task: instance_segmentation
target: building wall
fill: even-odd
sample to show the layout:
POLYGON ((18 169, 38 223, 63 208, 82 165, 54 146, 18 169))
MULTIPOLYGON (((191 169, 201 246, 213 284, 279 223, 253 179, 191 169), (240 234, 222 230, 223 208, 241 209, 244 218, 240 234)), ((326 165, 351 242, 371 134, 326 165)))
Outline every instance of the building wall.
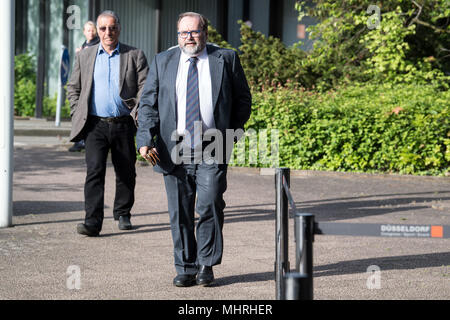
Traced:
MULTIPOLYGON (((303 18, 299 23, 298 20, 298 12, 294 7, 296 0, 283 0, 282 32, 282 36, 281 38, 285 44, 289 46, 299 42, 301 42, 301 48, 306 51, 312 49, 313 42, 309 38, 309 32, 305 31, 305 38, 300 40, 297 36, 297 26, 302 23, 306 28, 317 23, 315 19, 307 16, 303 18)), ((307 5, 312 6, 311 0, 307 5)))
MULTIPOLYGON (((79 11, 79 27, 67 29, 64 13, 64 2, 60 0, 46 0, 47 6, 46 59, 46 94, 54 96, 58 89, 58 77, 62 44, 64 33, 68 34, 68 47, 72 66, 75 58, 75 49, 84 42, 83 25, 88 20, 89 10, 95 6, 95 11, 100 12, 108 9, 117 12, 121 20, 122 28, 120 40, 125 43, 142 49, 150 62, 157 53, 177 44, 177 32, 176 23, 180 12, 193 11, 204 14, 215 28, 237 49, 240 45, 240 27, 236 21, 247 19, 251 21, 253 29, 261 32, 267 36, 274 30, 273 26, 275 22, 277 31, 285 44, 290 45, 299 41, 297 37, 297 13, 294 8, 295 0, 145 0, 68 0, 68 5, 76 5, 79 11), (275 14, 270 10, 275 7, 282 14, 274 20, 275 14)), ((15 37, 21 37, 18 42, 20 51, 25 50, 37 57, 39 40, 39 0, 17 0, 21 3, 18 7, 25 11, 16 13, 27 25, 23 28, 15 28, 22 34, 15 37)), ((302 47, 307 50, 313 45, 308 39, 304 39, 302 47)), ((315 22, 309 18, 302 20, 307 26, 315 22)))
MULTIPOLYGON (((83 28, 85 23, 89 20, 88 16, 89 7, 88 9, 89 0, 71 0, 69 4, 77 6, 80 10, 80 21, 79 28, 71 29, 66 29, 69 34, 69 53, 71 58, 72 66, 74 61, 75 55, 75 49, 81 46, 86 39, 85 38, 83 32, 83 28)), ((64 22, 67 24, 67 21, 64 22)))
POLYGON ((63 21, 63 1, 50 0, 50 5, 47 9, 47 19, 49 23, 46 32, 46 66, 47 92, 45 92, 51 96, 56 95, 58 90, 58 85, 60 65, 60 61, 62 49, 63 29, 65 27, 63 21))
POLYGON ((156 12, 157 6, 157 0, 129 0, 125 1, 121 0, 101 0, 100 5, 100 11, 109 10, 115 11, 119 16, 122 28, 120 36, 120 41, 129 45, 137 47, 143 50, 149 60, 156 54, 157 48, 156 36, 157 28, 156 12))
POLYGON ((269 35, 270 15, 270 0, 250 0, 250 21, 252 24, 252 29, 261 32, 267 36, 269 35))
POLYGON ((227 39, 228 43, 232 45, 233 47, 237 48, 241 45, 240 36, 240 26, 238 23, 239 20, 243 20, 243 16, 244 12, 243 7, 243 0, 229 0, 228 4, 227 39))
POLYGON ((162 26, 160 34, 160 49, 163 51, 177 44, 177 28, 176 24, 180 13, 191 11, 200 13, 206 16, 209 20, 212 26, 213 26, 218 30, 220 30, 222 26, 218 26, 219 20, 219 16, 221 13, 221 0, 188 0, 184 1, 174 0, 165 0, 161 1, 162 5, 161 10, 161 24, 162 26))
POLYGON ((283 42, 287 45, 291 45, 298 42, 299 40, 297 37, 298 13, 295 9, 294 5, 295 5, 296 0, 283 0, 283 9, 282 32, 282 38, 283 42))
MULTIPOLYGON (((63 19, 63 2, 60 0, 48 0, 46 10, 46 18, 47 22, 46 35, 46 70, 45 93, 52 97, 58 92, 58 81, 61 55, 62 51, 63 37, 63 32, 69 32, 69 52, 72 64, 75 56, 75 48, 80 46, 85 39, 82 32, 82 27, 87 18, 87 4, 88 0, 72 0, 72 4, 77 5, 80 9, 80 17, 81 28, 77 29, 68 30, 63 19)), ((39 0, 27 0, 27 11, 22 13, 27 18, 27 30, 25 34, 27 44, 25 52, 37 57, 39 53, 39 25, 40 21, 39 12, 39 0)))
MULTIPOLYGON (((250 22, 253 30, 260 32, 266 36, 273 35, 279 37, 287 47, 300 42, 302 50, 310 50, 312 47, 312 42, 309 38, 309 33, 306 32, 306 39, 299 39, 297 35, 297 28, 298 24, 303 24, 307 27, 316 23, 314 19, 310 17, 304 17, 301 22, 298 22, 298 13, 295 9, 295 2, 298 0, 228 0, 228 31, 227 35, 228 41, 233 47, 237 48, 241 45, 240 38, 240 27, 237 23, 238 20, 245 20, 244 11, 245 2, 248 1, 248 22, 250 22)), ((311 1, 306 4, 311 7, 314 3, 311 1)))
POLYGON ((28 0, 27 12, 23 13, 27 16, 27 22, 28 26, 26 35, 27 39, 27 51, 37 57, 38 44, 39 38, 39 0, 28 0))

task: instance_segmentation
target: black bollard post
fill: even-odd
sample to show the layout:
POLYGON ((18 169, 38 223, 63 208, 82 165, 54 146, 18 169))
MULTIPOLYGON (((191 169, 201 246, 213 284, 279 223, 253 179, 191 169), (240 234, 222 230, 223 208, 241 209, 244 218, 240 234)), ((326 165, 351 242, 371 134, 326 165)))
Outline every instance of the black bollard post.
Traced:
POLYGON ((313 300, 313 252, 314 230, 314 215, 310 214, 306 214, 296 213, 295 218, 295 228, 296 250, 296 272, 306 276, 307 280, 302 280, 303 285, 301 287, 302 293, 298 296, 306 297, 306 300, 313 300))
POLYGON ((309 293, 308 288, 309 284, 309 280, 307 275, 298 273, 287 273, 284 278, 284 282, 285 292, 283 300, 311 300, 312 298, 309 293))
POLYGON ((275 269, 276 291, 276 299, 280 301, 283 297, 284 291, 284 275, 289 272, 288 249, 288 200, 283 188, 283 183, 289 184, 290 178, 289 180, 290 168, 277 168, 275 177, 276 193, 276 232, 275 236, 276 246, 275 269))

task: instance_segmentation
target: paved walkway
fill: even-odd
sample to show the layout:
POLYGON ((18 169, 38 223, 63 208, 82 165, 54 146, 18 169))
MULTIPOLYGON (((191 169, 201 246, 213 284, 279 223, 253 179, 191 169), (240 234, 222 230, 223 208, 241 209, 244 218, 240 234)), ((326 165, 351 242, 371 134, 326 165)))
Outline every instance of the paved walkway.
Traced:
MULTIPOLYGON (((269 175, 261 175, 254 169, 231 169, 228 176, 224 229, 225 243, 223 263, 215 268, 216 284, 212 287, 175 288, 171 285, 174 274, 171 237, 163 178, 147 166, 137 166, 136 200, 132 218, 134 229, 130 231, 120 231, 112 217, 114 186, 114 174, 111 165, 107 171, 104 226, 100 238, 83 237, 76 233, 76 224, 83 220, 83 186, 85 174, 84 154, 67 152, 68 143, 63 136, 30 137, 17 135, 15 139, 14 202, 13 228, 0 229, 0 299, 231 299, 275 299, 274 266, 275 253, 274 188, 274 177, 269 175), (80 289, 72 289, 77 282, 70 281, 79 270, 80 289)), ((314 244, 314 299, 450 299, 450 239, 402 239, 332 236, 316 236, 314 244), (367 289, 367 267, 377 265, 380 269, 380 289, 367 289)), ((400 176, 299 172, 290 179, 292 192, 299 210, 315 214, 318 221, 414 224, 439 224, 450 225, 450 178, 410 177, 400 176)), ((290 265, 295 266, 293 230, 292 218, 290 224, 290 265)))

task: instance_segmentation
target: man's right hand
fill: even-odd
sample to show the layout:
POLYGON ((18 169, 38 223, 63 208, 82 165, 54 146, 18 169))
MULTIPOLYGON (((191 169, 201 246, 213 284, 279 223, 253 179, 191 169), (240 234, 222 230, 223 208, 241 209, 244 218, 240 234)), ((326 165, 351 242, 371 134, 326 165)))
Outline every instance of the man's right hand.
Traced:
POLYGON ((154 166, 155 165, 159 162, 158 152, 157 152, 156 148, 151 148, 150 152, 149 153, 149 148, 148 146, 144 146, 139 149, 140 155, 146 160, 154 166))
POLYGON ((149 147, 147 146, 143 146, 145 147, 141 147, 139 150, 140 155, 141 155, 144 159, 147 154, 149 150, 149 147))

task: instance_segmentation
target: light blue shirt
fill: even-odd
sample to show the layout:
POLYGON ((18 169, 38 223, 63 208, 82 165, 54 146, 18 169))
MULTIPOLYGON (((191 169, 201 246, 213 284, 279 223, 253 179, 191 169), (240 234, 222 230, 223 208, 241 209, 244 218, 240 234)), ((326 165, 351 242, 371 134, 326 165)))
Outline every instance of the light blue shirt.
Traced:
POLYGON ((120 87, 119 83, 120 75, 120 64, 119 43, 110 56, 104 49, 100 43, 96 58, 94 70, 91 105, 90 107, 89 114, 101 117, 117 117, 131 114, 129 108, 125 106, 120 97, 120 87))

